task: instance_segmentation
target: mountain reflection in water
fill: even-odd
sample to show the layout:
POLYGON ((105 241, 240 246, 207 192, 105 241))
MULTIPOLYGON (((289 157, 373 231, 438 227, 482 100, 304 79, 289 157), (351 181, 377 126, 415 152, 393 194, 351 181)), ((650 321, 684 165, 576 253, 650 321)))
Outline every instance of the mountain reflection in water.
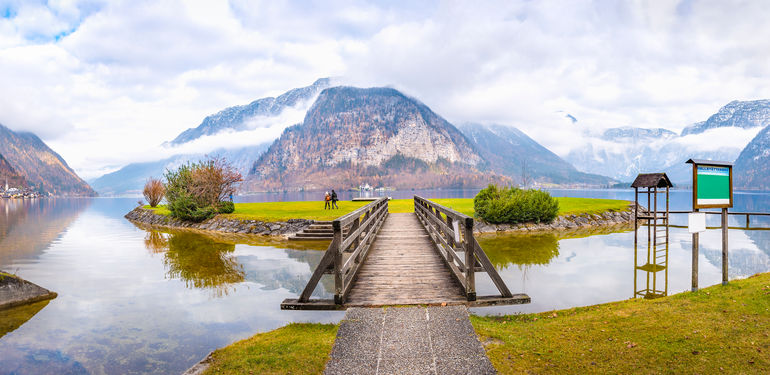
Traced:
POLYGON ((89 207, 91 200, 86 199, 43 198, 45 199, 0 199, 0 265, 9 264, 17 260, 35 257, 41 253, 67 229, 80 213, 89 207))

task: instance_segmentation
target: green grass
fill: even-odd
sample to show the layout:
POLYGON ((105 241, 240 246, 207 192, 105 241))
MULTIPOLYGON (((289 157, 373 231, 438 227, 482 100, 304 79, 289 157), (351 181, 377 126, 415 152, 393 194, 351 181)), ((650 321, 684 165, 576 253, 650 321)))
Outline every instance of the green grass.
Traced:
POLYGON ((505 374, 534 373, 574 374, 593 373, 684 373, 692 374, 727 373, 770 373, 770 272, 742 280, 733 281, 727 286, 713 286, 694 293, 685 293, 654 300, 631 300, 599 305, 537 314, 485 317, 472 316, 471 320, 492 362, 498 371, 505 374))
MULTIPOLYGON (((434 202, 457 211, 472 217, 474 212, 472 199, 430 199, 434 202)), ((395 213, 414 212, 414 199, 394 199, 389 201, 389 213, 395 213)))
MULTIPOLYGON (((283 221, 300 218, 321 221, 327 221, 332 220, 367 204, 369 202, 338 201, 339 210, 324 210, 324 201, 298 201, 296 202, 242 203, 235 203, 235 212, 221 215, 226 218, 246 220, 273 221, 283 221)), ((611 210, 616 211, 623 210, 628 206, 629 202, 621 200, 579 198, 561 198, 557 198, 560 206, 559 215, 596 214, 611 210)), ((470 216, 474 215, 473 199, 431 199, 435 202, 470 216)), ((394 199, 389 201, 389 213, 414 212, 413 199, 394 199)), ((169 216, 170 213, 164 204, 154 208, 156 213, 169 216)), ((143 208, 153 209, 148 205, 143 208)))
MULTIPOLYGON (((654 300, 630 300, 585 307, 534 314, 480 317, 472 315, 471 321, 495 368, 502 374, 548 373, 561 374, 606 373, 669 373, 673 374, 748 373, 770 373, 770 272, 746 279, 733 281, 727 286, 713 286, 694 293, 687 292, 654 300)), ((213 365, 205 374, 310 374, 321 373, 330 353, 338 326, 318 324, 291 324, 276 330, 259 334, 214 352, 213 365)))
POLYGON ((578 198, 565 197, 557 197, 559 204, 559 216, 589 214, 599 214, 608 211, 621 211, 627 208, 630 203, 629 201, 608 199, 578 198))
POLYGON ((213 354, 212 364, 204 374, 321 374, 333 346, 338 326, 329 324, 294 323, 275 330, 259 334, 217 350, 213 354))
MULTIPOLYGON (((338 201, 339 209, 329 210, 324 210, 324 202, 314 201, 299 201, 295 202, 270 202, 248 203, 236 203, 234 212, 230 214, 221 214, 220 217, 245 220, 255 220, 273 222, 299 218, 304 219, 320 221, 327 221, 332 220, 367 204, 369 202, 338 201)), ((164 204, 154 208, 156 213, 168 216, 170 213, 164 204)), ((152 209, 148 205, 143 208, 152 209)))

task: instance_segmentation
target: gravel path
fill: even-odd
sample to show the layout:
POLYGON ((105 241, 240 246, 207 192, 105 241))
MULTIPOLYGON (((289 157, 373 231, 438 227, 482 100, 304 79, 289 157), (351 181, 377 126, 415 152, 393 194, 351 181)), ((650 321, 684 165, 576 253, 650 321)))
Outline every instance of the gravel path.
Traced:
POLYGON ((423 307, 349 308, 339 328, 330 359, 326 366, 324 374, 495 374, 496 372, 477 337, 468 317, 468 309, 464 306, 447 306, 445 307, 423 307))

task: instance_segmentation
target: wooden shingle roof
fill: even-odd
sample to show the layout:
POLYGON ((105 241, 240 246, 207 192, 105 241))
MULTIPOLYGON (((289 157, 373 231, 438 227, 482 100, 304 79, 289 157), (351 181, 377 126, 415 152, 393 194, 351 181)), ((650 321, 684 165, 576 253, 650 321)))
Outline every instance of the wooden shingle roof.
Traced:
POLYGON ((657 187, 661 188, 670 187, 674 187, 670 180, 665 173, 646 173, 638 175, 630 187, 657 187))

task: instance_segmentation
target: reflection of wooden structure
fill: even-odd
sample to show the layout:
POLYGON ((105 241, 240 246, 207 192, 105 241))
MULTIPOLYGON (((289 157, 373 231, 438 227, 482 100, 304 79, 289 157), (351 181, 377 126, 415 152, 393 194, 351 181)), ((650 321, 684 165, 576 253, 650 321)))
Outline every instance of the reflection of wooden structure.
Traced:
POLYGON ((634 229, 634 245, 635 253, 634 272, 635 296, 641 296, 645 298, 655 298, 667 295, 669 234, 669 195, 672 184, 665 173, 650 173, 646 174, 639 174, 631 186, 634 188, 635 194, 634 229), (641 220, 647 227, 647 245, 646 260, 642 260, 640 265, 638 253, 638 229, 641 220), (639 194, 645 194, 647 198, 647 211, 642 213, 639 207, 639 194), (645 273, 646 281, 643 287, 637 285, 637 273, 640 271, 645 273), (659 210, 658 194, 665 194, 665 211, 659 210), (658 275, 659 271, 664 271, 664 286, 661 290, 658 286, 658 275))
POLYGON ((668 255, 668 243, 660 253, 662 257, 657 259, 652 247, 648 244, 646 255, 646 261, 642 260, 643 265, 640 265, 638 246, 634 245, 634 297, 638 296, 647 299, 652 299, 662 297, 667 295, 668 287, 668 269, 667 265, 668 255), (658 273, 663 270, 663 274, 662 287, 659 283, 658 273), (643 280, 639 280, 639 272, 643 272, 643 280))
POLYGON ((473 219, 465 215, 415 195, 415 213, 388 214, 388 198, 381 198, 333 221, 333 240, 298 299, 285 299, 281 305, 281 309, 344 309, 348 307, 425 304, 430 305, 461 304, 471 306, 530 303, 529 296, 510 292, 473 235, 473 219), (311 299, 313 291, 324 274, 331 274, 335 281, 334 300, 311 299), (501 294, 494 296, 476 296, 475 272, 486 272, 501 294))

